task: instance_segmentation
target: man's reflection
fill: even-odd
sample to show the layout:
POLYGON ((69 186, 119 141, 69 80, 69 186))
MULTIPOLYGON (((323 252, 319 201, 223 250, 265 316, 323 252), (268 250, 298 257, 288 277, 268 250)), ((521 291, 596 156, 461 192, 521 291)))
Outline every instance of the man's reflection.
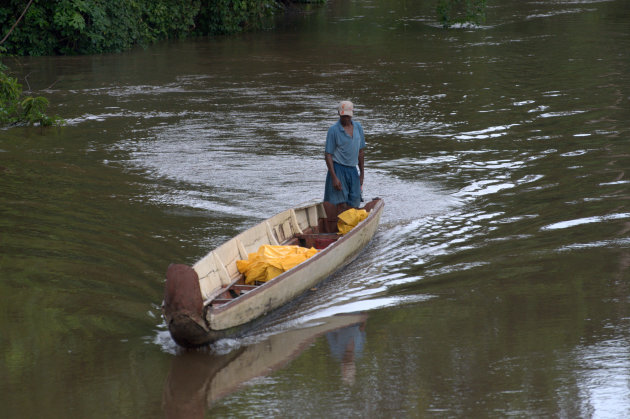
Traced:
POLYGON ((348 385, 353 385, 355 381, 356 371, 355 361, 362 356, 363 349, 366 338, 365 327, 365 322, 327 333, 326 336, 332 355, 341 362, 341 370, 342 380, 348 385))

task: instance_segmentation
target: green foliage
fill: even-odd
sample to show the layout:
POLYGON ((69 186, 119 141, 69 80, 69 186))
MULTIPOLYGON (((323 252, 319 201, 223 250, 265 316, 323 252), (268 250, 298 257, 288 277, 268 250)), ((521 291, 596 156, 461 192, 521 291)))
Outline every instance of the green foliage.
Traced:
POLYGON ((17 79, 7 76, 3 71, 7 68, 3 66, 0 69, 0 124, 3 125, 10 121, 17 113, 19 102, 19 98, 22 92, 21 86, 18 84, 17 79))
POLYGON ((250 30, 262 29, 268 22, 278 5, 275 0, 208 0, 202 5, 201 10, 196 20, 197 26, 196 34, 227 34, 250 30))
POLYGON ((436 10, 443 27, 446 28, 458 23, 463 24, 465 23, 479 25, 485 21, 486 0, 438 0, 438 2, 436 10))
POLYGON ((39 97, 23 96, 22 87, 18 82, 16 78, 8 76, 5 72, 8 68, 0 63, 0 126, 15 125, 32 125, 49 126, 55 124, 59 125, 64 122, 58 117, 49 117, 45 113, 50 101, 43 97, 39 97))
POLYGON ((54 124, 58 125, 62 123, 61 119, 57 117, 49 117, 45 112, 50 102, 45 98, 40 96, 38 97, 32 97, 28 96, 23 99, 20 105, 22 109, 21 122, 31 125, 39 124, 41 126, 50 126, 54 124))
MULTIPOLYGON (((146 45, 159 40, 184 37, 190 34, 203 35, 226 34, 263 28, 271 23, 270 18, 284 0, 66 0, 34 0, 23 18, 3 45, 8 55, 56 55, 91 54, 107 52, 119 52, 130 48, 135 45, 146 45)), ((0 6, 0 36, 6 35, 26 6, 24 0, 8 0, 0 6)))
MULTIPOLYGON (((135 0, 129 1, 107 0, 59 0, 53 1, 35 0, 28 10, 25 16, 6 42, 7 53, 19 55, 91 54, 105 52, 120 52, 138 44, 144 45, 159 39, 183 36, 194 26, 194 17, 199 12, 200 0, 135 0)), ((25 2, 18 0, 10 0, 8 6, 0 6, 0 29, 6 34, 23 9, 25 2)))

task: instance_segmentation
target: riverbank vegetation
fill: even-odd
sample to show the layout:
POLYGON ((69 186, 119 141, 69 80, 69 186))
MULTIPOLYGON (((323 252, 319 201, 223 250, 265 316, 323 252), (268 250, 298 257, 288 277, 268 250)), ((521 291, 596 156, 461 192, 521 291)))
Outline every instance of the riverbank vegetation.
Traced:
POLYGON ((17 79, 6 74, 7 69, 4 65, 0 64, 0 126, 23 125, 36 125, 43 126, 58 125, 62 123, 61 118, 48 116, 45 112, 49 103, 47 99, 40 96, 36 97, 25 95, 17 79))
POLYGON ((30 56, 91 54, 124 51, 136 45, 144 46, 160 40, 205 35, 227 34, 248 30, 257 30, 271 25, 270 17, 282 6, 279 0, 138 0, 122 2, 118 0, 61 0, 53 1, 31 0, 27 3, 22 0, 10 0, 0 7, 0 33, 5 34, 11 33, 2 46, 4 54, 30 56))

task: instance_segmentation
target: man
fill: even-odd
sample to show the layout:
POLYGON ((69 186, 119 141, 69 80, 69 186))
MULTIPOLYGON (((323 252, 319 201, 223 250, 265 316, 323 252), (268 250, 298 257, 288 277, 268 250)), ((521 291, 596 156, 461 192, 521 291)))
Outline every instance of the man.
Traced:
POLYGON ((358 208, 361 201, 361 190, 364 178, 364 154, 365 142, 363 129, 360 123, 352 120, 353 112, 353 104, 349 101, 342 101, 338 106, 339 121, 329 128, 326 139, 325 158, 328 170, 326 179, 324 201, 335 205, 338 213, 350 207, 358 208))

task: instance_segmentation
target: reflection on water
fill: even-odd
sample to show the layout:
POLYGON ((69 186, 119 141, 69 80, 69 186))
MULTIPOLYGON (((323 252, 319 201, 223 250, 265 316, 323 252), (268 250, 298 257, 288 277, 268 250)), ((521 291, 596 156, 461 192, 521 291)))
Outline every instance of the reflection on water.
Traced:
MULTIPOLYGON (((579 382, 580 397, 585 401, 582 411, 601 417, 626 417, 630 412, 628 405, 630 401, 630 391, 627 376, 630 366, 630 353, 627 339, 615 339, 586 346, 576 348, 571 360, 574 364, 570 368, 577 372, 577 378, 579 382)), ((568 396, 565 393, 567 386, 561 385, 559 391, 563 398, 568 396)))
POLYGON ((235 391, 254 379, 268 375, 281 368, 295 358, 319 337, 325 334, 333 356, 337 357, 341 365, 341 376, 344 381, 352 384, 356 367, 354 362, 355 354, 360 355, 365 339, 364 331, 367 314, 346 314, 323 319, 317 324, 269 335, 264 341, 237 348, 224 355, 219 355, 203 351, 184 351, 173 358, 169 374, 165 383, 163 400, 165 413, 168 418, 180 418, 203 417, 205 411, 220 399, 235 391))
POLYGON ((342 379, 346 384, 351 385, 355 384, 356 370, 356 359, 361 357, 363 351, 363 347, 366 339, 365 328, 365 323, 346 327, 339 330, 331 331, 326 334, 326 338, 332 354, 341 364, 341 373, 342 379))

